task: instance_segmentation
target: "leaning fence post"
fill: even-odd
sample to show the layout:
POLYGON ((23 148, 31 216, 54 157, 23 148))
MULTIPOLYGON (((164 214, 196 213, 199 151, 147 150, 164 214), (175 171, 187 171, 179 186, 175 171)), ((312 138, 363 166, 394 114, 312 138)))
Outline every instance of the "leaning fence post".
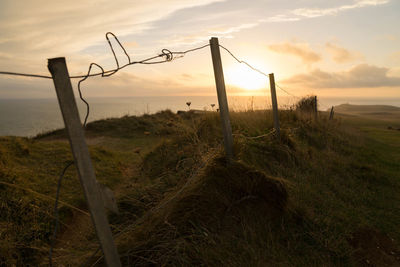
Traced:
POLYGON ((270 85, 271 95, 272 104, 273 112, 274 127, 276 132, 276 136, 280 141, 280 129, 278 111, 278 106, 277 102, 276 91, 274 75, 272 72, 271 74, 269 74, 270 85))
POLYGON ((69 139, 69 141, 80 180, 82 186, 92 219, 105 259, 107 266, 121 266, 119 256, 115 246, 105 211, 101 194, 95 175, 87 145, 85 140, 84 133, 74 96, 71 83, 66 65, 65 58, 54 58, 48 60, 48 68, 53 78, 58 100, 69 139))
POLYGON ((330 113, 329 120, 332 120, 334 115, 334 106, 332 106, 331 109, 330 113))
POLYGON ((218 38, 212 37, 210 40, 210 45, 212 57, 214 73, 216 85, 219 107, 225 146, 226 155, 229 160, 233 159, 233 143, 232 130, 229 115, 229 110, 225 86, 224 77, 221 58, 218 40, 218 38))

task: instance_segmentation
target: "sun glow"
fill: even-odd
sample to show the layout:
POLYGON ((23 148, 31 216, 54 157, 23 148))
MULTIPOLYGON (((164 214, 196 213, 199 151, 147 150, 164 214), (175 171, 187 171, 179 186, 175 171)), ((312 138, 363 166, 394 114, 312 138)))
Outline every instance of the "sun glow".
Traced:
POLYGON ((231 67, 226 70, 225 79, 227 84, 234 86, 239 87, 246 90, 259 90, 266 87, 268 82, 268 78, 255 71, 251 69, 247 66, 243 64, 235 65, 231 67))

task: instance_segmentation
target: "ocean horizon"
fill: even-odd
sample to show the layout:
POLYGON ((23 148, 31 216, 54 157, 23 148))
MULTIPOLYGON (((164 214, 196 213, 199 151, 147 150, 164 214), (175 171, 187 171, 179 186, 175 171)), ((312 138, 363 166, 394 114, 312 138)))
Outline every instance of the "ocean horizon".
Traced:
MULTIPOLYGON (((49 98, 45 99, 0 99, 0 136, 15 136, 32 137, 38 134, 64 127, 62 118, 57 99, 55 98, 49 98)), ((126 97, 104 98, 86 98, 90 105, 89 122, 102 119, 120 117, 127 115, 132 115, 139 116, 145 114, 152 114, 162 110, 170 109, 173 113, 179 110, 188 110, 187 102, 191 102, 190 109, 211 110, 218 108, 217 96, 160 96, 158 97, 126 97), (215 104, 214 109, 210 104, 215 104)), ((365 98, 355 97, 351 98, 329 97, 319 97, 319 110, 327 110, 332 106, 346 103, 362 105, 387 105, 400 106, 400 98, 365 98)), ((228 98, 229 106, 230 110, 239 111, 257 109, 267 109, 271 108, 270 96, 234 96, 228 98)), ((277 98, 280 108, 287 108, 294 104, 297 100, 292 97, 281 96, 277 98)), ((86 107, 80 99, 76 99, 82 121, 86 113, 86 107)))

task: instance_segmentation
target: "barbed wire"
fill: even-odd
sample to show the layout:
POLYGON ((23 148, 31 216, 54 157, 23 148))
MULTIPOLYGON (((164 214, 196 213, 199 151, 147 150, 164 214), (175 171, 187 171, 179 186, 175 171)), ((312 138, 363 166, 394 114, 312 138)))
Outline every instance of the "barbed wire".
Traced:
MULTIPOLYGON (((208 44, 183 51, 172 51, 166 48, 162 49, 160 54, 140 60, 136 61, 131 61, 130 57, 116 36, 113 33, 109 32, 106 35, 108 43, 112 51, 117 67, 113 69, 105 71, 101 66, 95 63, 90 63, 99 67, 100 67, 101 71, 96 73, 83 75, 73 75, 68 78, 73 79, 80 79, 97 76, 107 77, 114 74, 120 70, 132 65, 139 64, 143 64, 147 65, 165 63, 184 56, 188 53, 195 51, 211 46, 208 44), (113 35, 119 45, 123 50, 128 59, 128 63, 120 66, 119 62, 112 44, 108 37, 109 33, 113 35), (164 60, 153 61, 153 60, 164 57, 164 60)), ((38 78, 51 79, 53 77, 39 74, 21 73, 16 72, 0 71, 0 75, 8 75, 29 77, 38 78)))
MULTIPOLYGON (((79 89, 81 83, 89 77, 99 76, 103 77, 107 77, 111 76, 120 70, 128 66, 136 64, 156 64, 165 63, 184 56, 185 54, 202 49, 209 46, 208 44, 198 47, 184 51, 171 51, 165 48, 161 50, 161 54, 138 61, 132 61, 129 55, 124 47, 116 36, 111 32, 106 32, 106 38, 112 52, 117 68, 105 71, 101 66, 96 63, 91 63, 89 69, 88 73, 85 75, 73 75, 68 78, 73 79, 83 79, 78 82, 78 89, 80 96, 81 96, 81 92, 79 89), (129 62, 121 66, 120 67, 119 61, 109 37, 109 35, 112 35, 125 54, 129 62), (92 66, 96 66, 101 69, 101 72, 90 74, 92 66), (151 61, 158 58, 162 58, 163 57, 166 59, 157 61, 151 61)), ((218 45, 233 57, 238 63, 247 65, 251 69, 266 77, 269 77, 269 75, 259 69, 254 67, 246 61, 240 59, 236 56, 228 49, 222 45, 218 45)), ((41 78, 52 79, 52 77, 43 75, 0 71, 0 74, 9 75, 23 76, 28 77, 41 78)), ((284 89, 276 83, 275 84, 280 90, 293 97, 300 98, 284 89)), ((88 103, 81 97, 81 99, 86 105, 88 110, 89 108, 88 103)), ((87 117, 85 117, 85 121, 84 126, 86 123, 87 117)))
MULTIPOLYGON (((297 96, 289 92, 285 89, 283 89, 280 85, 276 83, 276 86, 281 90, 287 94, 294 97, 298 99, 301 99, 302 97, 297 96)), ((332 108, 328 106, 327 105, 320 101, 320 99, 318 99, 317 104, 318 105, 319 105, 324 108, 328 110, 328 109, 332 108)))
POLYGON ((21 76, 37 78, 53 79, 52 78, 51 76, 40 75, 38 74, 19 73, 15 72, 1 71, 0 70, 0 75, 6 75, 21 76))
POLYGON ((282 88, 279 84, 275 83, 275 84, 280 90, 293 97, 300 99, 302 97, 297 96, 282 88))
MULTIPOLYGON (((165 48, 161 50, 161 54, 151 57, 138 61, 133 61, 119 67, 117 56, 113 53, 115 60, 117 64, 117 68, 111 70, 105 71, 101 68, 102 71, 97 73, 86 75, 80 75, 70 76, 71 79, 80 78, 85 78, 97 76, 107 77, 114 74, 120 70, 132 65, 139 64, 149 65, 152 64, 159 64, 169 62, 182 57, 188 53, 202 49, 209 46, 209 44, 191 49, 184 51, 171 51, 165 48), (164 57, 164 60, 152 61, 158 58, 161 58, 164 57)), ((99 67, 101 67, 95 63, 93 63, 99 67)), ((111 42, 109 47, 112 47, 111 42)))
MULTIPOLYGON (((112 35, 124 52, 128 59, 128 62, 131 63, 131 60, 129 55, 118 39, 113 33, 109 32, 107 32, 105 36, 111 49, 114 56, 116 63, 118 69, 119 67, 119 63, 112 45, 110 40, 108 36, 108 35, 112 35)), ((105 71, 101 68, 103 71, 103 72, 105 71)))
MULTIPOLYGON (((255 71, 264 76, 269 78, 269 75, 257 68, 256 68, 247 62, 238 58, 238 57, 233 54, 230 50, 225 47, 221 45, 219 45, 219 46, 232 56, 238 63, 247 65, 249 68, 255 71)), ((291 93, 284 89, 276 83, 274 84, 281 90, 287 94, 294 97, 299 98, 301 98, 291 93)))
POLYGON ((262 71, 254 67, 250 64, 247 62, 243 60, 241 60, 233 54, 230 50, 225 47, 221 45, 219 45, 219 46, 231 55, 238 63, 247 65, 248 67, 264 76, 269 77, 269 75, 262 71))
MULTIPOLYGON (((107 32, 105 36, 108 43, 112 52, 117 68, 105 71, 99 64, 95 63, 90 63, 89 69, 87 75, 75 75, 68 77, 71 79, 81 79, 78 83, 78 90, 80 98, 85 104, 87 109, 85 118, 83 126, 86 127, 87 121, 89 115, 90 107, 87 101, 83 98, 80 86, 83 81, 90 77, 100 76, 103 77, 109 77, 128 66, 138 64, 157 64, 169 62, 177 58, 182 58, 185 54, 202 49, 211 45, 208 44, 198 47, 184 51, 171 51, 165 48, 161 50, 161 54, 138 61, 131 61, 131 58, 122 44, 116 36, 116 35, 111 32, 107 32), (109 34, 113 37, 123 51, 128 60, 128 63, 120 66, 119 61, 111 41, 110 42, 109 34), (101 71, 96 73, 91 74, 91 70, 93 66, 97 66, 101 71), (164 57, 164 60, 152 61, 158 58, 161 58, 164 57)), ((238 63, 247 65, 251 69, 266 77, 269 77, 269 75, 259 69, 254 67, 246 61, 240 59, 236 56, 227 48, 221 45, 218 45, 233 57, 238 63)), ((52 79, 52 77, 38 74, 34 74, 11 72, 0 71, 0 75, 9 75, 39 78, 52 79)), ((295 95, 275 82, 276 87, 277 87, 283 92, 290 96, 300 99, 301 97, 295 95)), ((320 102, 320 104, 327 109, 331 108, 320 102)))

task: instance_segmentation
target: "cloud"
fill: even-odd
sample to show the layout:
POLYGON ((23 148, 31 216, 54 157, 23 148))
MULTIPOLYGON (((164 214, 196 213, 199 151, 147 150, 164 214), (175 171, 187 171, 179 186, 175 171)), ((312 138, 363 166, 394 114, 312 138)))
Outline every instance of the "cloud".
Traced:
POLYGON ((13 57, 9 54, 0 52, 0 59, 7 60, 5 59, 10 59, 13 57))
POLYGON ((330 73, 317 69, 308 74, 299 74, 283 81, 281 83, 294 84, 311 88, 364 88, 387 87, 396 87, 400 86, 400 77, 388 76, 389 68, 381 67, 365 64, 359 64, 347 71, 341 72, 334 72, 330 73))
POLYGON ((269 19, 261 19, 260 22, 288 22, 299 21, 300 19, 299 17, 295 17, 282 14, 280 14, 267 18, 269 19))
POLYGON ((378 36, 377 40, 393 41, 395 41, 399 40, 399 36, 392 34, 386 34, 378 36))
POLYGON ((293 10, 291 13, 295 15, 308 18, 312 18, 331 15, 336 15, 340 12, 347 10, 364 7, 382 5, 387 3, 391 1, 389 0, 359 0, 354 3, 355 4, 346 5, 342 5, 337 7, 329 8, 301 8, 293 10))
POLYGON ((327 42, 325 46, 328 52, 332 57, 335 62, 340 63, 344 63, 349 62, 363 58, 362 57, 362 55, 358 52, 356 52, 350 51, 346 49, 335 44, 327 42))
POLYGON ((186 80, 193 80, 194 79, 193 75, 187 73, 183 73, 182 75, 181 73, 181 79, 186 80))
POLYGON ((88 52, 87 48, 94 45, 104 45, 104 33, 111 31, 118 35, 123 43, 131 41, 123 37, 140 33, 150 28, 152 23, 178 10, 190 7, 205 5, 221 0, 156 0, 152 1, 140 0, 135 1, 123 0, 108 1, 104 0, 90 1, 70 0, 67 5, 62 1, 50 1, 46 0, 26 1, 3 0, 0 4, 0 51, 9 54, 15 55, 16 59, 23 58, 32 62, 56 56, 64 56, 77 59, 82 51, 88 52))
POLYGON ((399 51, 392 53, 390 56, 395 59, 400 60, 400 51, 399 51))
POLYGON ((173 46, 181 46, 194 45, 207 42, 211 35, 208 31, 202 31, 202 32, 195 34, 189 34, 185 35, 173 36, 168 38, 166 37, 161 43, 162 46, 168 45, 169 47, 172 43, 173 46))
POLYGON ((235 26, 228 27, 216 29, 211 29, 210 32, 212 34, 216 34, 220 35, 225 34, 229 34, 241 31, 241 30, 246 29, 252 28, 258 25, 258 23, 244 23, 246 24, 242 24, 235 26))
POLYGON ((129 48, 135 48, 139 47, 139 44, 135 41, 131 41, 129 42, 125 42, 123 45, 124 47, 129 48))
POLYGON ((163 41, 163 45, 172 45, 176 46, 189 45, 195 45, 201 43, 208 42, 209 37, 214 37, 233 38, 233 34, 241 31, 247 29, 253 28, 259 25, 262 22, 258 22, 254 23, 249 23, 237 24, 233 23, 225 25, 220 25, 217 27, 212 27, 204 28, 198 31, 194 34, 191 32, 194 30, 190 30, 190 33, 176 36, 169 36, 163 41))
POLYGON ((378 41, 391 41, 389 42, 398 41, 400 38, 400 36, 399 35, 391 34, 378 34, 380 35, 376 35, 374 39, 378 41))
POLYGON ((282 44, 277 44, 269 45, 268 48, 272 51, 277 52, 275 53, 287 54, 295 56, 300 58, 303 62, 307 64, 311 64, 320 61, 321 59, 320 55, 316 53, 310 48, 308 44, 300 44, 284 43, 280 43, 282 44))
MULTIPOLYGON (((393 67, 395 68, 391 68, 388 73, 389 76, 400 76, 400 67, 393 67)), ((400 51, 399 53, 399 60, 400 58, 400 51)))
MULTIPOLYGON (((190 45, 200 43, 206 41, 212 35, 228 38, 233 38, 235 33, 261 25, 265 23, 273 23, 294 22, 303 20, 309 18, 330 15, 334 15, 345 10, 385 4, 391 0, 359 0, 352 4, 339 6, 331 8, 309 8, 285 9, 280 9, 276 10, 270 9, 265 9, 265 2, 259 1, 254 1, 250 7, 243 1, 221 2, 217 2, 197 8, 189 8, 178 11, 157 22, 154 28, 161 29, 167 33, 169 33, 169 28, 174 27, 179 17, 180 32, 177 36, 175 30, 172 34, 173 38, 168 34, 163 43, 182 45, 190 45), (197 16, 200 12, 203 16, 197 16), (207 24, 209 29, 205 28, 207 24), (171 25, 171 21, 175 24, 171 25)), ((304 0, 299 3, 294 3, 289 6, 298 5, 304 5, 304 0)))
MULTIPOLYGON (((257 43, 257 40, 265 39, 272 33, 264 34, 270 24, 263 28, 258 26, 263 24, 301 21, 319 14, 333 15, 347 9, 385 4, 390 0, 360 1, 349 0, 331 1, 294 1, 256 0, 249 5, 248 1, 238 0, 134 0, 117 0, 113 1, 99 0, 70 0, 67 5, 64 1, 39 0, 29 1, 1 0, 0 5, 0 70, 35 73, 47 75, 46 58, 66 56, 70 74, 82 74, 87 72, 88 63, 95 62, 107 69, 114 68, 115 64, 110 50, 104 37, 105 32, 110 31, 115 33, 133 59, 139 59, 159 53, 161 48, 165 47, 178 50, 188 49, 207 42, 210 36, 215 34, 232 47, 248 42, 257 43), (240 37, 238 33, 252 29, 252 34, 245 34, 236 41, 227 39, 240 37), (354 3, 348 5, 337 3, 354 3)), ((306 44, 280 44, 271 46, 272 51, 283 53, 297 57, 307 64, 321 61, 321 56, 306 44)), ((204 63, 208 56, 198 56, 196 68, 205 69, 208 63, 204 63)), ((135 72, 146 77, 151 75, 140 68, 135 68, 135 72)), ((121 60, 127 62, 118 47, 116 53, 121 60)), ((0 80, 1 91, 0 97, 7 86, 0 80)), ((174 67, 181 73, 188 71, 183 67, 174 67)), ((29 97, 28 87, 21 85, 25 90, 25 96, 29 97)), ((126 82, 122 86, 131 87, 130 82, 126 82)), ((289 37, 292 31, 286 30, 289 37)), ((189 80, 181 80, 187 84, 189 80)), ((301 31, 294 30, 301 35, 301 31)), ((154 80, 160 79, 157 75, 154 80)), ((173 87, 169 89, 177 91, 173 87)), ((50 91, 54 91, 51 86, 50 91)))

